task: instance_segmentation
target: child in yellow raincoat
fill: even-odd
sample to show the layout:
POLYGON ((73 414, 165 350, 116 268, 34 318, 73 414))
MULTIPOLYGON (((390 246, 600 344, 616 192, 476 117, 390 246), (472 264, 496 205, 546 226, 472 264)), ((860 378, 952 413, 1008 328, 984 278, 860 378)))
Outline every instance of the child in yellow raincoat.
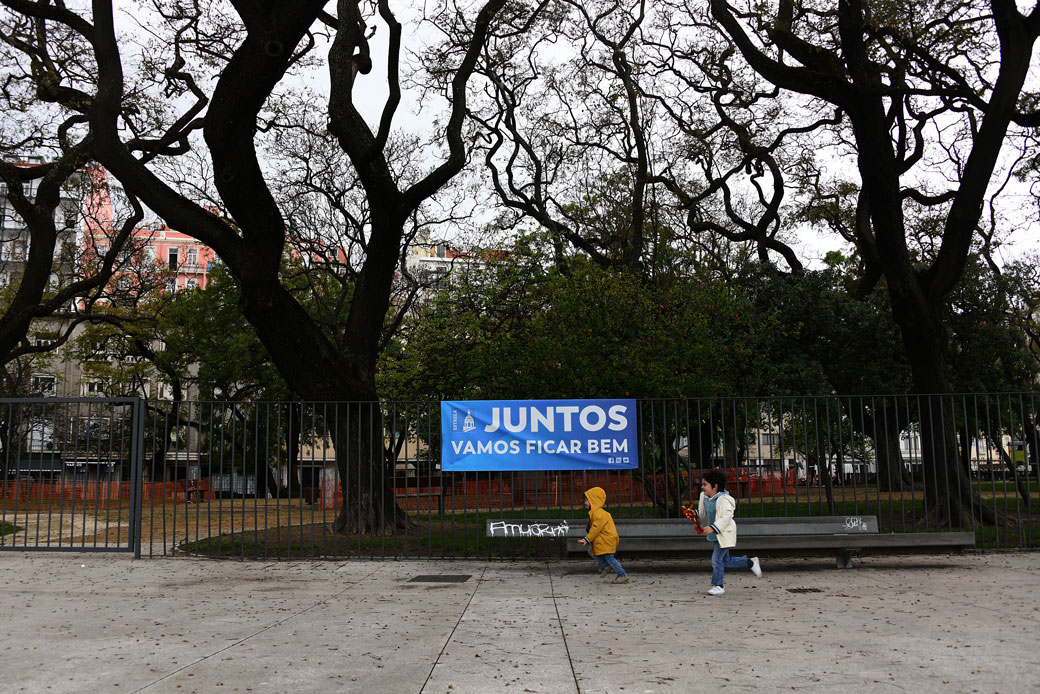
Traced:
POLYGON ((589 510, 589 524, 585 537, 578 542, 589 547, 589 553, 598 563, 601 576, 607 576, 612 570, 616 575, 612 583, 628 583, 627 574, 614 555, 619 541, 619 537, 611 514, 603 508, 606 501, 606 493, 601 487, 594 487, 584 493, 585 498, 584 507, 589 510))

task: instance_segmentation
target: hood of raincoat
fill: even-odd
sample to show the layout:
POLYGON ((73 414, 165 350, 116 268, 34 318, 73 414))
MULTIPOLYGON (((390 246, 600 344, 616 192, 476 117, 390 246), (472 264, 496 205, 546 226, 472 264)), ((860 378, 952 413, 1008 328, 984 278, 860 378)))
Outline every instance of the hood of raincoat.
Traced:
POLYGON ((606 493, 601 487, 594 487, 584 492, 584 494, 590 504, 589 512, 591 513, 603 507, 606 500, 606 493))
POLYGON ((606 501, 606 493, 601 487, 595 487, 585 491, 585 497, 589 500, 590 508, 588 513, 590 522, 585 538, 591 544, 591 551, 592 555, 610 554, 614 553, 618 545, 619 539, 615 525, 610 513, 603 508, 606 501))

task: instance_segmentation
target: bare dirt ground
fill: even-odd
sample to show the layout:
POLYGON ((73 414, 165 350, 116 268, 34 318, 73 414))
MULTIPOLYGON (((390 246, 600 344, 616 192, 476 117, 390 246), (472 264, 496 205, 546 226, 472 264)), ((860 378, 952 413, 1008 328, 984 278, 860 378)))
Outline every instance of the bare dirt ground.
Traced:
MULTIPOLYGON (((219 499, 196 502, 146 500, 142 506, 142 551, 147 554, 173 554, 181 544, 226 534, 240 534, 247 531, 259 532, 272 528, 332 523, 336 514, 330 509, 323 510, 302 500, 251 499, 219 499)), ((56 507, 43 504, 8 504, 0 510, 0 520, 18 527, 16 532, 6 534, 0 540, 4 545, 90 548, 127 547, 131 517, 129 503, 111 503, 96 506, 79 504, 56 507)))

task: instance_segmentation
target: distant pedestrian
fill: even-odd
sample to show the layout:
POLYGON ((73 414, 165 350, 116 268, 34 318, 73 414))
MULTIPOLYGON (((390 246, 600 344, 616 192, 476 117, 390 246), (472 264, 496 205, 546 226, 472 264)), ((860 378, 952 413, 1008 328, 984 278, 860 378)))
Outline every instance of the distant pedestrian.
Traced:
POLYGON ((579 540, 579 544, 588 545, 589 554, 595 559, 599 567, 601 576, 606 576, 613 571, 616 575, 612 583, 619 584, 628 582, 627 574, 614 555, 620 540, 611 514, 603 508, 606 502, 606 493, 601 487, 593 487, 585 492, 584 506, 589 512, 589 523, 585 537, 579 540))
POLYGON ((714 469, 705 473, 702 480, 702 489, 699 499, 697 512, 702 529, 698 527, 699 532, 707 534, 707 540, 714 543, 712 558, 712 586, 708 591, 709 595, 717 596, 725 594, 724 577, 725 568, 750 568, 756 577, 760 577, 762 573, 758 557, 749 558, 745 556, 735 557, 730 556, 730 549, 737 544, 737 526, 734 516, 736 501, 725 490, 727 478, 724 470, 714 469))

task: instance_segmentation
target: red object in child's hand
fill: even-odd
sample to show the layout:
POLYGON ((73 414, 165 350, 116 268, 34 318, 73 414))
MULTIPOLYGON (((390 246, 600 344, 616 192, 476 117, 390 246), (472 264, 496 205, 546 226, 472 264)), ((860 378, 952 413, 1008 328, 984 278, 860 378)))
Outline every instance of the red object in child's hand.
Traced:
POLYGON ((682 506, 681 509, 685 517, 689 520, 694 523, 696 529, 699 534, 705 533, 700 524, 698 515, 697 514, 697 509, 691 505, 690 507, 682 506))

